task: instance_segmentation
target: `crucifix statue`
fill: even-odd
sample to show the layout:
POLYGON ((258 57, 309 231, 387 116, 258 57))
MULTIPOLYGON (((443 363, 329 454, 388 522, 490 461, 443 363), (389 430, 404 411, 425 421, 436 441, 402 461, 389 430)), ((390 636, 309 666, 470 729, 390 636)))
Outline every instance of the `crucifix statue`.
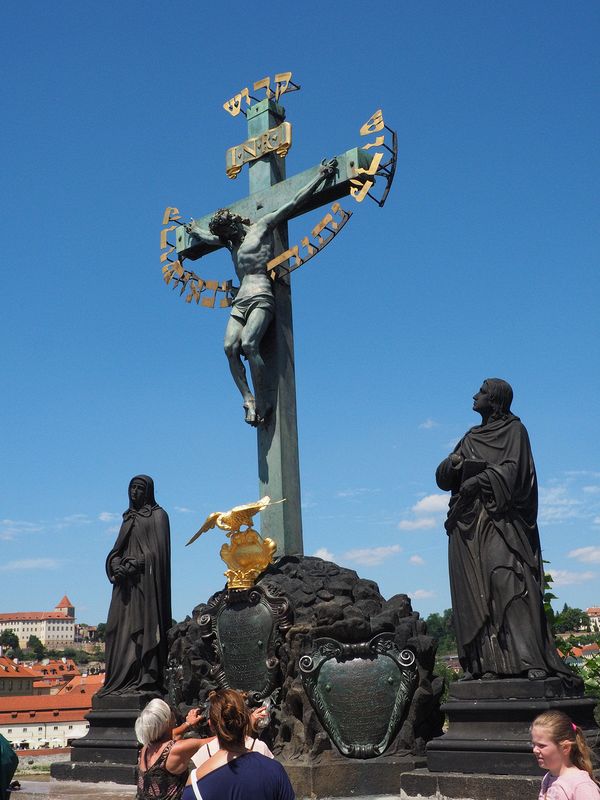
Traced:
POLYGON ((235 384, 242 395, 246 422, 254 426, 266 424, 274 408, 267 395, 267 370, 261 351, 261 342, 275 314, 275 300, 272 288, 272 281, 267 272, 267 265, 275 255, 274 229, 293 215, 318 186, 334 173, 337 163, 335 159, 320 167, 318 175, 303 187, 284 205, 254 222, 231 213, 229 209, 219 209, 211 219, 208 232, 194 222, 186 226, 188 233, 206 244, 227 247, 230 251, 240 286, 234 293, 231 314, 225 332, 224 348, 235 384), (254 390, 254 396, 250 389, 242 359, 242 354, 248 359, 254 390))
POLYGON ((225 334, 225 350, 235 384, 242 395, 246 422, 257 428, 259 481, 259 495, 287 501, 269 506, 262 513, 261 534, 276 541, 278 555, 303 554, 302 536, 290 272, 316 254, 340 231, 352 214, 343 210, 336 201, 350 194, 359 202, 367 195, 383 206, 395 172, 397 146, 395 133, 385 125, 381 111, 377 111, 361 129, 363 137, 384 131, 375 141, 349 150, 286 180, 285 157, 291 145, 291 127, 278 100, 285 92, 300 88, 291 82, 291 72, 276 75, 276 91, 271 91, 268 77, 254 84, 254 89, 266 88, 266 98, 251 105, 248 88, 223 105, 232 116, 245 115, 248 127, 248 140, 226 152, 226 173, 233 179, 248 165, 250 190, 248 197, 182 225, 178 209, 168 208, 163 223, 174 223, 161 232, 161 247, 168 248, 167 232, 175 229, 176 243, 162 256, 164 280, 190 292, 186 298, 213 308, 217 292, 223 292, 222 307, 232 306, 225 334), (225 246, 230 251, 240 284, 235 290, 229 282, 205 281, 181 265, 184 259, 197 259, 225 246), (306 256, 301 258, 298 245, 289 248, 287 220, 333 202, 330 211, 301 242, 306 256), (377 175, 383 178, 386 187, 380 200, 370 193, 377 175), (241 357, 248 360, 254 392, 250 387, 241 357), (385 154, 368 150, 383 147, 392 155, 386 163, 382 163, 385 154), (385 127, 392 135, 392 149, 385 144, 385 127), (178 258, 174 263, 168 255, 176 249, 178 258))

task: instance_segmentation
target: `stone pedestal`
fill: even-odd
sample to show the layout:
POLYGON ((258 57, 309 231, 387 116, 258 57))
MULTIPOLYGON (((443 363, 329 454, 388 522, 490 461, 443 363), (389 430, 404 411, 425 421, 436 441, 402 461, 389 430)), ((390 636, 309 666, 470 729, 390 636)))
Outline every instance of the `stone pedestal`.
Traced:
POLYGON ((498 775, 542 775, 531 752, 530 725, 538 714, 551 709, 562 710, 587 733, 599 733, 592 713, 598 699, 567 693, 558 677, 539 681, 530 681, 526 679, 478 680, 455 683, 450 688, 448 701, 442 707, 448 718, 448 733, 430 741, 427 746, 427 767, 430 772, 483 773, 498 775))
POLYGON ((373 759, 353 759, 304 763, 296 761, 281 761, 291 781, 296 797, 300 800, 304 798, 331 798, 372 797, 390 796, 394 798, 400 798, 401 782, 401 775, 407 771, 414 770, 424 765, 424 758, 399 754, 395 756, 384 756, 373 759))
POLYGON ((136 738, 134 728, 135 722, 141 710, 156 695, 148 694, 96 697, 92 699, 92 710, 87 716, 90 726, 86 736, 74 741, 70 762, 55 763, 51 765, 51 776, 59 780, 70 780, 88 782, 112 782, 122 784, 134 784, 137 777, 137 763, 140 746, 136 738))

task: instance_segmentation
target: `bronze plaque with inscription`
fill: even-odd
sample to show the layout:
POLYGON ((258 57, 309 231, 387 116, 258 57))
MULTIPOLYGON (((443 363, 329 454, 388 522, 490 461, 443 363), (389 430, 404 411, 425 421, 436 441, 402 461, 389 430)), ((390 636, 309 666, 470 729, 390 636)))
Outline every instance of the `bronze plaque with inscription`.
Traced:
POLYGON ((393 639, 393 634, 383 633, 364 643, 344 644, 328 638, 316 639, 313 654, 303 656, 299 663, 304 688, 324 728, 343 755, 355 758, 371 758, 382 754, 395 737, 412 698, 417 678, 414 653, 410 649, 398 650, 393 639))
POLYGON ((254 604, 247 602, 224 607, 217 619, 216 632, 221 654, 221 661, 226 681, 229 686, 243 691, 261 691, 269 681, 267 662, 267 650, 273 629, 274 621, 271 613, 267 606, 261 603, 254 604))
POLYGON ((246 590, 229 590, 216 594, 207 605, 207 612, 200 618, 199 623, 203 638, 212 642, 216 658, 211 674, 221 688, 234 688, 249 693, 256 702, 268 697, 281 683, 279 651, 287 631, 292 624, 293 614, 289 602, 275 586, 263 584, 246 590))

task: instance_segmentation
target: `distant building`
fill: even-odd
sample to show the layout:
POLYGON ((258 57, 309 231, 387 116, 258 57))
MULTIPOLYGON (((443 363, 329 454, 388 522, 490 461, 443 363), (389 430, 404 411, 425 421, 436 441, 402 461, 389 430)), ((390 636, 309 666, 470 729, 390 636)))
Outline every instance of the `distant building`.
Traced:
POLYGON ((19 639, 19 647, 25 648, 31 635, 36 636, 46 648, 63 648, 67 646, 72 646, 75 640, 75 608, 66 595, 65 595, 53 611, 0 613, 0 632, 11 629, 19 639))
POLYGON ((95 626, 84 624, 77 624, 75 627, 75 643, 88 643, 97 641, 97 626, 95 626))
POLYGON ((56 694, 75 677, 80 676, 80 670, 72 659, 63 658, 59 659, 44 659, 31 665, 30 669, 35 674, 36 678, 33 684, 33 689, 32 694, 38 695, 45 694, 56 694))
POLYGON ((104 675, 76 676, 55 695, 4 697, 0 699, 0 733, 17 749, 62 748, 68 746, 71 740, 84 736, 90 726, 84 717, 91 709, 93 695, 103 685, 104 675))
MULTIPOLYGON (((599 655, 600 653, 600 646, 596 643, 579 646, 574 646, 570 648, 569 653, 564 659, 566 664, 573 666, 581 666, 588 660, 599 655)), ((563 655, 559 649, 559 654, 563 655)))
MULTIPOLYGON (((4 656, 0 656, 0 698, 5 696, 26 695, 30 695, 34 693, 33 686, 38 676, 33 671, 24 665, 4 656)), ((2 702, 0 699, 0 707, 2 702)))
POLYGON ((590 623, 590 627, 591 631, 600 631, 600 607, 591 607, 586 610, 586 614, 588 615, 590 623))

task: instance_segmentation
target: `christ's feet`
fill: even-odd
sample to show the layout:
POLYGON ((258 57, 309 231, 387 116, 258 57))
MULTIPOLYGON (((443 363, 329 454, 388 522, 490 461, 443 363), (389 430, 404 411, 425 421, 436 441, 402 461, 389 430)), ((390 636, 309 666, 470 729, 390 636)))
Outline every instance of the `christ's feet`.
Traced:
POLYGON ((245 422, 252 426, 256 427, 259 423, 260 419, 257 413, 254 397, 250 396, 244 399, 243 407, 245 410, 245 422))

